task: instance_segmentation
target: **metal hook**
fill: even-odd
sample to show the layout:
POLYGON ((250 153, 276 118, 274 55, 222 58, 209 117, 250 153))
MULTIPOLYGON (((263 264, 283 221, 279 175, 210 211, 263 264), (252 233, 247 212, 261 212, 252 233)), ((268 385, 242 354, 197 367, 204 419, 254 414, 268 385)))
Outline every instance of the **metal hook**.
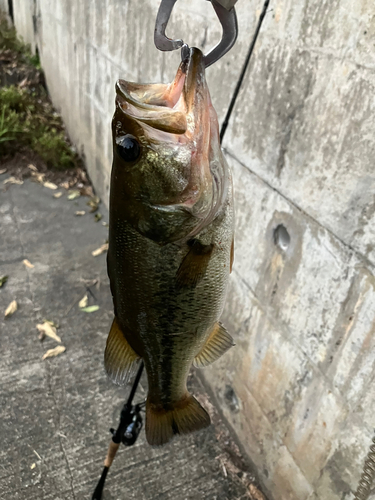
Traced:
MULTIPOLYGON (((233 46, 237 38, 238 32, 237 16, 234 8, 228 10, 215 0, 210 0, 223 29, 223 33, 221 41, 211 50, 204 56, 205 66, 208 67, 217 61, 227 53, 233 46)), ((155 44, 158 49, 162 51, 170 51, 185 47, 181 56, 184 57, 186 53, 186 44, 180 39, 174 40, 167 37, 165 33, 168 22, 174 6, 177 0, 162 0, 159 9, 156 21, 154 39, 155 44)))

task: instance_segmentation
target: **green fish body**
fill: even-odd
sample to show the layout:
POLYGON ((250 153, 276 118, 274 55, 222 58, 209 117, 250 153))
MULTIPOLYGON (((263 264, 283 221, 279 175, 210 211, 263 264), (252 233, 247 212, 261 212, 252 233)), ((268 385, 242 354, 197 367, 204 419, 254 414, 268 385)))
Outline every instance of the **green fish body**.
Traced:
POLYGON ((176 434, 184 434, 209 426, 209 415, 186 389, 186 382, 192 363, 201 368, 214 361, 233 345, 232 338, 218 321, 223 310, 228 280, 233 260, 233 200, 231 174, 220 149, 217 117, 212 105, 204 75, 205 71, 202 54, 198 49, 190 49, 190 59, 181 64, 174 81, 169 85, 143 85, 119 81, 117 85, 116 111, 113 120, 114 159, 111 177, 108 270, 114 303, 115 317, 107 342, 105 357, 105 366, 108 374, 116 383, 123 384, 134 371, 140 358, 144 360, 149 386, 146 408, 146 438, 151 445, 164 445, 176 434))

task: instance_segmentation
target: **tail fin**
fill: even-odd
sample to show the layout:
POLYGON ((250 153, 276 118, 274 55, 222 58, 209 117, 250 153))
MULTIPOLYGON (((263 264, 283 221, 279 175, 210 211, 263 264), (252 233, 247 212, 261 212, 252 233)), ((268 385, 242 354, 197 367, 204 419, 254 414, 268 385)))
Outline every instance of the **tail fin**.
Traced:
POLYGON ((188 394, 186 398, 175 404, 172 408, 167 410, 163 408, 157 407, 148 401, 146 405, 146 436, 147 440, 150 445, 159 446, 163 445, 169 442, 175 434, 187 434, 204 428, 210 426, 210 417, 206 411, 192 395, 188 394))

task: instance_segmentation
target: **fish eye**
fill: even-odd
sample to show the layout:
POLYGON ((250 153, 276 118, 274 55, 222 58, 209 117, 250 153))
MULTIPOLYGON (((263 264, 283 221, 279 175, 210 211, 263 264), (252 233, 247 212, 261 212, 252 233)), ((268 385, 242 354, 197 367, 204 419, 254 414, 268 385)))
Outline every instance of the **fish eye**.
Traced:
POLYGON ((135 137, 129 134, 129 135, 122 136, 116 139, 117 152, 122 159, 127 162, 132 162, 138 159, 139 155, 140 157, 141 148, 139 143, 135 137))

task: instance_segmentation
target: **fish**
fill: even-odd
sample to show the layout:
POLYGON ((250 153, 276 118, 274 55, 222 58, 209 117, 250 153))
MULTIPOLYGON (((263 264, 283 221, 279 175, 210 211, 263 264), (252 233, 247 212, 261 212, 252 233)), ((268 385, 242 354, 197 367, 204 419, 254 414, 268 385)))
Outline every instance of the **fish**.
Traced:
POLYGON ((141 359, 144 363, 148 381, 148 393, 146 405, 146 439, 151 446, 165 445, 177 434, 187 434, 210 426, 210 416, 187 388, 187 378, 192 365, 202 368, 212 363, 234 345, 233 339, 219 319, 223 310, 234 253, 234 218, 232 176, 220 146, 218 118, 212 104, 205 76, 205 66, 202 51, 190 47, 188 55, 180 64, 175 78, 171 84, 141 84, 118 80, 116 84, 116 107, 112 123, 113 155, 110 190, 109 231, 107 265, 115 316, 107 339, 104 361, 106 371, 113 382, 123 386, 134 373, 141 359))

